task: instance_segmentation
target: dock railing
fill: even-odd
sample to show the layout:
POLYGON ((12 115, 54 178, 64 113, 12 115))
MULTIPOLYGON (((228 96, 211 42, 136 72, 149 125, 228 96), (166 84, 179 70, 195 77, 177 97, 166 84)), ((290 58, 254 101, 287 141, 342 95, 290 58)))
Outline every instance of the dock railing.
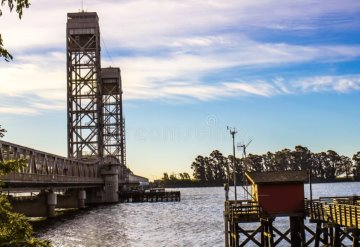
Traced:
POLYGON ((225 212, 229 217, 231 219, 244 222, 248 222, 259 221, 260 211, 260 207, 258 203, 254 201, 248 200, 227 200, 229 201, 225 201, 225 212))
POLYGON ((308 212, 311 220, 336 224, 342 226, 355 228, 360 230, 360 207, 357 199, 353 200, 348 198, 332 198, 332 200, 324 200, 324 198, 320 198, 319 200, 314 200, 310 203, 310 207, 308 208, 309 212, 308 212))

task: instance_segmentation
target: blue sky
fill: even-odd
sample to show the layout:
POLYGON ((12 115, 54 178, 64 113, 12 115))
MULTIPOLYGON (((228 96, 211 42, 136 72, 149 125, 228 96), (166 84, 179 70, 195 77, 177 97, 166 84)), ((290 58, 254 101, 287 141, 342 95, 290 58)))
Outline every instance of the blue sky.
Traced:
MULTIPOLYGON (((225 126, 237 127, 236 143, 254 139, 247 151, 258 154, 303 145, 316 152, 332 149, 341 154, 351 156, 360 149, 360 112, 359 108, 360 102, 360 2, 355 0, 335 1, 245 0, 229 1, 180 1, 154 0, 106 1, 84 1, 84 10, 98 12, 102 38, 102 66, 119 66, 122 71, 125 113, 127 129, 127 165, 136 173, 153 179, 161 176, 162 172, 176 173, 191 172, 190 165, 197 155, 209 155, 212 150, 218 149, 226 155, 231 153, 231 138, 225 126)), ((0 19, 0 28, 5 44, 16 58, 10 64, 0 60, 0 122, 8 131, 5 140, 66 156, 66 84, 65 29, 67 12, 77 12, 81 7, 81 1, 56 1, 34 0, 21 21, 6 11, 0 19)))

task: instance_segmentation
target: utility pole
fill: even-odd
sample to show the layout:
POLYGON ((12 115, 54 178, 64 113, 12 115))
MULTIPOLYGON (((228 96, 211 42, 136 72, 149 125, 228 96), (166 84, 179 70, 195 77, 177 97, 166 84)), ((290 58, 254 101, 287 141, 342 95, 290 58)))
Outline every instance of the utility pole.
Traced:
POLYGON ((232 137, 233 143, 233 173, 234 189, 234 194, 235 204, 237 201, 237 191, 236 184, 237 186, 236 177, 236 168, 235 161, 236 163, 235 152, 235 136, 237 132, 236 129, 231 127, 227 126, 228 131, 229 130, 232 137))

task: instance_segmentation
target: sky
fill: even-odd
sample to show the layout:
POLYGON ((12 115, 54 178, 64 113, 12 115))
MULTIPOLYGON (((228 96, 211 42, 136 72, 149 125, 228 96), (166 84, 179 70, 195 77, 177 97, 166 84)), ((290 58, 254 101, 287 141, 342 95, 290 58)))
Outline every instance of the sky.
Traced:
MULTIPOLYGON (((360 38, 360 1, 354 0, 311 0, 294 1, 290 0, 198 0, 151 0, 55 1, 33 0, 21 19, 5 9, 0 21, 0 30, 6 47, 15 58, 11 63, 0 59, 0 123, 8 132, 3 140, 67 157, 66 82, 66 13, 81 11, 96 12, 99 17, 102 50, 101 59, 102 67, 112 66, 121 68, 126 124, 126 139, 127 165, 136 174, 147 177, 151 180, 161 178, 163 171, 173 175, 182 172, 192 173, 190 167, 197 155, 208 156, 215 148, 225 155, 232 154, 232 140, 227 125, 237 129, 235 142, 239 144, 251 142, 246 152, 261 154, 286 148, 292 149, 297 145, 307 146, 313 152, 334 150, 340 154, 351 156, 360 150, 360 38)), ((236 150, 236 156, 242 156, 242 150, 236 150)))

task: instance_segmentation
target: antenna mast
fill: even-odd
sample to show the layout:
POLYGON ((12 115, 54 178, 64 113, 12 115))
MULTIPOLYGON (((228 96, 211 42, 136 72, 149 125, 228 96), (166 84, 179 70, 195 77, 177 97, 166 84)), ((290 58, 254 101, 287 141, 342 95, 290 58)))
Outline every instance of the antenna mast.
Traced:
POLYGON ((242 148, 243 150, 244 163, 243 180, 243 188, 246 193, 245 192, 247 201, 248 200, 248 196, 251 195, 248 190, 247 187, 247 182, 245 173, 246 173, 248 169, 247 164, 247 157, 246 148, 251 144, 252 140, 252 138, 246 145, 244 144, 240 145, 238 144, 237 148, 242 148))
POLYGON ((237 186, 236 177, 236 168, 235 161, 236 163, 235 152, 235 136, 237 132, 235 128, 227 126, 227 131, 228 129, 232 137, 233 145, 233 173, 234 189, 234 194, 235 204, 237 201, 237 191, 236 184, 237 186))

